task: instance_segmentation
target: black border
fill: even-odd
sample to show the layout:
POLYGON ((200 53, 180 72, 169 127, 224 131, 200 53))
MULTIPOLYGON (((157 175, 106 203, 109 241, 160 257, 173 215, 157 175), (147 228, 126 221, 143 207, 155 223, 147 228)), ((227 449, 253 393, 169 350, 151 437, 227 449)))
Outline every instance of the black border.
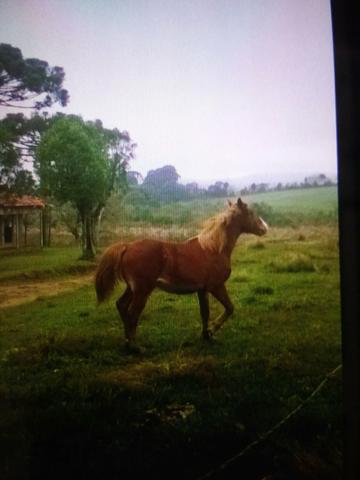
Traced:
POLYGON ((359 192, 360 188, 359 175, 360 151, 360 74, 360 22, 359 7, 346 0, 331 0, 334 48, 337 125, 339 202, 341 300, 342 334, 344 446, 344 480, 358 480, 360 476, 360 408, 359 395, 360 375, 359 366, 360 338, 359 325, 360 321, 359 306, 359 252, 360 248, 359 225, 359 192))

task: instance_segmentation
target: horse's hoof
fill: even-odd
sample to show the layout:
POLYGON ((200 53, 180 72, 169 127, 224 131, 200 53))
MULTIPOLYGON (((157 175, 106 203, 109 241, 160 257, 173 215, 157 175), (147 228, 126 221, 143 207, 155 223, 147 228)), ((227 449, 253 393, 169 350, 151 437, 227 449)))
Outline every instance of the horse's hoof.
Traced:
POLYGON ((126 352, 129 354, 139 354, 144 353, 144 349, 135 344, 127 343, 125 344, 126 352))
POLYGON ((211 341, 213 339, 213 335, 211 331, 209 330, 202 332, 202 336, 203 340, 207 341, 211 341))

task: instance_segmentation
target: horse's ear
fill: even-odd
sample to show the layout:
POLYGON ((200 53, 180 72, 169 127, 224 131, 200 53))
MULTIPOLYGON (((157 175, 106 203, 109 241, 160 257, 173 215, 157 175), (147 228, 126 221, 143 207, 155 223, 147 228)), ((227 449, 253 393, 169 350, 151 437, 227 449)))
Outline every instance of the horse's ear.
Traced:
POLYGON ((246 211, 247 209, 247 204, 241 200, 240 196, 237 201, 237 205, 240 210, 242 211, 246 211))
POLYGON ((230 208, 233 204, 230 200, 227 200, 228 205, 230 208))

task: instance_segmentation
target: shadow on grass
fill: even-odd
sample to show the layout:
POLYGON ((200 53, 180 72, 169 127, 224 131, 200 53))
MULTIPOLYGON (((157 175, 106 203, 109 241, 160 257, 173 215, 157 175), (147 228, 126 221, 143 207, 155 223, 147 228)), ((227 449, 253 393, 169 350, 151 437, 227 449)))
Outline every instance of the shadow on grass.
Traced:
MULTIPOLYGON (((194 479, 219 465, 238 452, 279 419, 290 407, 283 398, 288 395, 293 369, 280 373, 279 368, 271 372, 263 361, 246 363, 235 355, 226 359, 213 354, 223 347, 221 340, 205 345, 196 338, 163 354, 149 344, 144 355, 125 355, 118 337, 100 336, 93 338, 78 336, 45 335, 38 338, 35 344, 12 351, 2 360, 8 384, 2 386, 1 451, 5 454, 1 479, 14 478, 104 478, 109 479, 148 476, 160 479, 194 479)), ((334 458, 331 437, 336 436, 337 428, 329 431, 328 424, 332 406, 323 416, 316 409, 287 427, 286 437, 279 436, 274 443, 266 442, 213 477, 257 479, 276 474, 288 479, 337 479, 339 458, 334 458)), ((331 394, 330 405, 340 401, 331 394)))

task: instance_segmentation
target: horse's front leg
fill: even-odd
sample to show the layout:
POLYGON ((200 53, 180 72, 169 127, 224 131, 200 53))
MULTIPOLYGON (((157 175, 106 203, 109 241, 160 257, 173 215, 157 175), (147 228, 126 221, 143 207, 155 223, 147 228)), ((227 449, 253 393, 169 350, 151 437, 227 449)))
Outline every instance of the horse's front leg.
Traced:
POLYGON ((208 327, 209 317, 209 301, 208 294, 205 290, 201 290, 197 292, 199 301, 201 318, 202 320, 202 335, 203 339, 208 340, 211 338, 211 332, 210 332, 208 327))
POLYGON ((210 292, 224 307, 225 311, 216 318, 212 324, 212 328, 210 330, 211 334, 213 334, 220 329, 223 324, 232 314, 234 310, 234 307, 228 295, 226 288, 224 284, 210 290, 210 292))

